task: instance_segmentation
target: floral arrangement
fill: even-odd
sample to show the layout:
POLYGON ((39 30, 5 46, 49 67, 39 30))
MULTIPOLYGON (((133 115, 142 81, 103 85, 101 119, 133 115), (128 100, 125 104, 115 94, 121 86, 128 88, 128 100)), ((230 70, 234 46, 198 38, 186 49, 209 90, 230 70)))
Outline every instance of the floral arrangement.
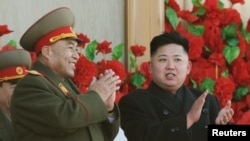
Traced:
POLYGON ((235 112, 232 122, 239 124, 245 124, 250 123, 250 79, 250 19, 245 27, 243 24, 239 12, 233 8, 233 5, 237 3, 244 4, 244 0, 228 0, 231 4, 230 7, 224 7, 224 4, 219 0, 205 0, 202 4, 201 0, 192 0, 193 7, 192 10, 181 10, 178 4, 175 0, 165 0, 165 31, 176 30, 180 32, 188 38, 190 47, 189 54, 190 59, 192 62, 192 70, 185 83, 191 87, 203 90, 207 89, 218 98, 221 105, 224 106, 228 100, 232 100, 232 106, 235 112))
POLYGON ((111 69, 121 78, 121 83, 119 84, 120 88, 116 93, 116 102, 118 102, 123 95, 127 94, 131 91, 138 88, 146 88, 151 80, 147 67, 148 63, 146 61, 139 66, 137 62, 137 58, 144 55, 146 47, 138 45, 131 46, 129 54, 130 58, 130 64, 129 68, 125 68, 124 64, 120 60, 123 54, 124 46, 122 43, 115 46, 111 48, 111 42, 105 40, 102 42, 97 42, 96 40, 90 41, 87 35, 81 33, 77 36, 83 40, 83 42, 80 46, 80 57, 76 65, 75 75, 72 80, 75 83, 82 93, 86 92, 92 81, 93 77, 98 78, 99 74, 103 74, 106 69, 111 69), (98 59, 97 55, 101 54, 102 57, 98 59))

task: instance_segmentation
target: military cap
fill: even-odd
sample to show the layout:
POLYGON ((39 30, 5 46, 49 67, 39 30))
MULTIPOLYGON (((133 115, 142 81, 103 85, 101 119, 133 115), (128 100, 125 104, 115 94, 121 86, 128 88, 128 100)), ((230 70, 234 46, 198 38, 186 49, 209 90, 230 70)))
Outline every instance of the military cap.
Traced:
POLYGON ((0 82, 12 80, 21 78, 27 74, 27 68, 28 70, 31 66, 31 61, 32 63, 31 57, 29 52, 23 49, 17 49, 14 47, 4 46, 0 51, 0 82))
POLYGON ((48 13, 44 16, 35 22, 22 36, 20 40, 20 44, 25 50, 30 51, 35 51, 37 55, 38 54, 39 54, 43 46, 52 44, 62 39, 64 39, 69 38, 74 39, 79 43, 83 40, 79 39, 73 29, 75 21, 75 19, 74 15, 70 9, 66 7, 60 7, 48 13))

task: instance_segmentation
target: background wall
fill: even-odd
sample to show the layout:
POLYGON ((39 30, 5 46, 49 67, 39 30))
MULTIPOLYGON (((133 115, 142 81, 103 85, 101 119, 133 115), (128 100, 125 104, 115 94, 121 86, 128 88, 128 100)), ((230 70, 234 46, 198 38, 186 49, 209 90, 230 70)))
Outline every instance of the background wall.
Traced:
POLYGON ((37 20, 44 15, 50 11, 62 6, 70 7, 75 15, 76 22, 75 27, 76 32, 81 32, 88 35, 91 40, 95 39, 99 42, 102 42, 103 40, 107 40, 112 42, 112 47, 120 43, 124 43, 125 33, 124 11, 125 9, 124 0, 0 0, 0 25, 8 24, 9 29, 14 30, 12 33, 2 36, 0 46, 5 45, 11 38, 19 42, 19 40, 24 32, 37 20))

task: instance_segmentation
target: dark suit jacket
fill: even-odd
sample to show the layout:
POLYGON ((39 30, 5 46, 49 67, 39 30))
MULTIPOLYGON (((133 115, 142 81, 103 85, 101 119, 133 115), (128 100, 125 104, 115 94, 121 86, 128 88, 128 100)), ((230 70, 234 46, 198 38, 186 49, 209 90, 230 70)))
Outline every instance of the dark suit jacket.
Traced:
POLYGON ((15 141, 14 135, 11 123, 10 121, 4 113, 0 110, 0 141, 15 141))
POLYGON ((98 94, 94 91, 90 91, 85 94, 81 94, 74 84, 69 80, 63 80, 48 68, 38 61, 33 65, 33 69, 40 73, 32 72, 19 81, 12 96, 11 105, 11 115, 13 126, 17 141, 112 141, 118 133, 120 122, 119 112, 116 106, 117 117, 113 124, 108 121, 108 113, 105 105, 98 94))
POLYGON ((166 93, 170 93, 158 87, 153 81, 148 89, 144 90, 140 89, 133 92, 121 98, 119 105, 120 110, 121 114, 121 127, 129 141, 207 141, 207 128, 209 124, 214 124, 215 120, 220 109, 219 103, 215 96, 211 95, 212 94, 207 95, 205 103, 199 121, 192 125, 191 129, 186 129, 187 122, 186 121, 186 115, 190 109, 195 100, 203 93, 197 90, 187 88, 186 86, 182 86, 181 95, 182 93, 183 100, 181 104, 179 104, 173 99, 169 98, 166 93))

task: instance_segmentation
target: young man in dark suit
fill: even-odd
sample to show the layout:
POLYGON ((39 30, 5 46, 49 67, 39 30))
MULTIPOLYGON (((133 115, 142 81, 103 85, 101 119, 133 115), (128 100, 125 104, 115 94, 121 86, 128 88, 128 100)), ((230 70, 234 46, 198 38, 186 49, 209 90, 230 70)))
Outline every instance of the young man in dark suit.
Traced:
POLYGON ((188 40, 183 36, 177 32, 173 31, 174 32, 164 33, 154 37, 150 44, 150 51, 151 55, 150 64, 150 69, 153 79, 150 85, 147 89, 142 89, 136 90, 121 98, 119 104, 121 115, 121 127, 129 141, 207 141, 207 129, 209 124, 227 124, 232 117, 234 112, 231 106, 231 101, 228 101, 227 105, 221 109, 218 101, 215 96, 208 94, 208 91, 202 92, 198 90, 192 89, 185 86, 184 82, 191 69, 192 64, 188 57, 189 47, 188 40))

